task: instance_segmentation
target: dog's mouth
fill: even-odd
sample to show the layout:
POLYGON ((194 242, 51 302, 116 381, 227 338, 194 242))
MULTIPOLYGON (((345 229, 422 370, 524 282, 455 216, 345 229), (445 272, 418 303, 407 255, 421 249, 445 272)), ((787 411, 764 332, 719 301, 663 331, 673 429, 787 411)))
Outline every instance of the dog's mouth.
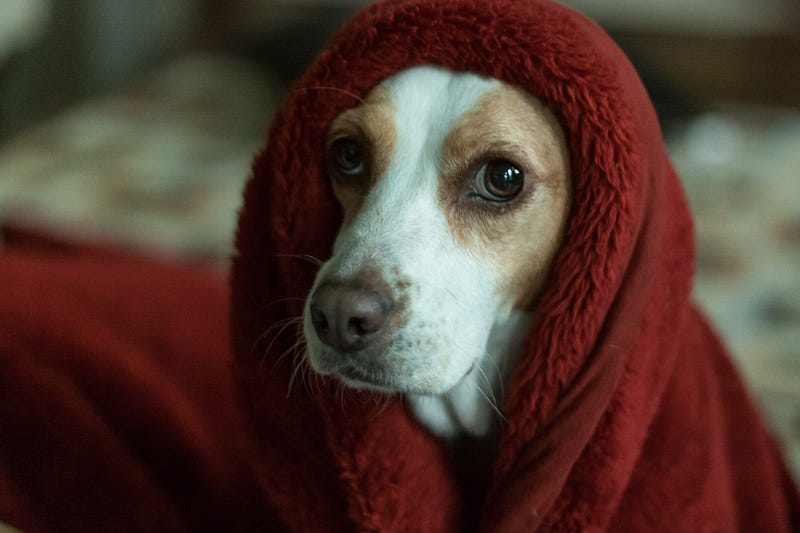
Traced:
MULTIPOLYGON (((369 389, 386 393, 398 393, 413 392, 416 388, 406 386, 391 377, 386 376, 379 372, 366 370, 349 364, 339 368, 334 372, 344 384, 352 388, 359 389, 369 389)), ((463 380, 475 370, 477 363, 473 362, 465 373, 461 379, 463 380)), ((422 393, 420 390, 416 393, 422 393)))
POLYGON ((385 392, 398 392, 397 384, 393 380, 374 372, 367 371, 351 365, 347 365, 336 370, 336 374, 345 382, 345 384, 354 388, 368 388, 385 392))

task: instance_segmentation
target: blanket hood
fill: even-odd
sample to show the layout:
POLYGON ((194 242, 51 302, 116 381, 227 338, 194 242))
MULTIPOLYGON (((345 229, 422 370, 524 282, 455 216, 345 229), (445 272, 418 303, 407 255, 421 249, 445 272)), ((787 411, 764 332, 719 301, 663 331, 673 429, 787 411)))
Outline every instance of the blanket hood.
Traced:
POLYGON ((769 487, 790 486, 771 445, 712 334, 689 302, 694 253, 691 221, 681 187, 666 155, 656 115, 644 87, 624 54, 597 25, 567 8, 542 0, 398 0, 370 5, 343 28, 297 83, 271 126, 268 142, 256 158, 244 197, 232 266, 232 334, 237 376, 258 449, 256 461, 265 501, 286 528, 301 530, 445 531, 461 529, 464 503, 442 446, 409 417, 398 398, 379 409, 365 396, 343 392, 321 379, 308 389, 297 384, 287 397, 292 371, 291 350, 300 333, 287 318, 299 316, 317 269, 297 256, 328 257, 341 217, 325 173, 324 141, 329 123, 388 76, 413 65, 433 64, 501 79, 539 96, 559 117, 568 139, 573 177, 572 210, 564 242, 539 305, 503 410, 506 418, 491 486, 484 500, 480 527, 487 530, 517 531, 556 526, 565 530, 644 529, 661 519, 667 529, 684 530, 721 522, 722 531, 748 526, 777 531, 788 525, 786 497, 769 487), (761 497, 755 498, 730 468, 743 454, 765 479, 761 497), (718 397, 733 393, 737 421, 748 427, 730 441, 732 419, 718 397), (751 515, 743 518, 735 508, 747 500, 751 515), (732 376, 722 385, 715 384, 715 375, 732 376))

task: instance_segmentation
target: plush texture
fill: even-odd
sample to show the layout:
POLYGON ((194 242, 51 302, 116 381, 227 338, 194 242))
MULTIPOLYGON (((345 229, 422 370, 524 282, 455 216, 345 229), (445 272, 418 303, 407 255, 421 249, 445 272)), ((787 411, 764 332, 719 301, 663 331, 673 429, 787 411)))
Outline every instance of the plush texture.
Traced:
POLYGON ((271 128, 268 142, 257 158, 245 194, 232 270, 232 338, 239 382, 258 446, 257 468, 262 496, 284 528, 299 531, 451 531, 476 528, 487 531, 563 530, 568 531, 787 531, 799 529, 797 492, 722 346, 689 299, 694 255, 691 221, 679 181, 667 158, 653 106, 629 61, 601 29, 577 13, 548 2, 536 0, 403 0, 379 3, 361 12, 336 36, 295 87, 271 128), (339 391, 336 384, 318 378, 289 390, 296 328, 269 329, 283 319, 299 315, 316 270, 297 256, 328 257, 341 216, 324 173, 324 137, 329 123, 382 80, 408 66, 434 64, 494 77, 520 86, 541 97, 559 117, 568 137, 575 195, 565 240, 541 299, 503 410, 506 417, 490 484, 475 519, 464 520, 470 510, 445 448, 410 417, 397 397, 379 405, 369 395, 339 391))
POLYGON ((381 3, 362 12, 335 38, 294 89, 273 124, 268 143, 257 158, 245 194, 231 276, 231 308, 222 276, 198 267, 166 264, 99 247, 81 246, 20 231, 7 231, 0 257, 0 519, 27 532, 184 531, 606 531, 800 531, 800 510, 796 490, 720 343, 689 300, 693 259, 691 223, 678 180, 667 159, 652 106, 629 62, 597 26, 565 8, 537 0, 412 0, 381 3), (506 418, 489 488, 472 501, 445 446, 411 418, 398 398, 381 399, 343 391, 327 380, 297 378, 291 391, 292 351, 299 333, 284 319, 298 316, 316 270, 296 254, 328 255, 341 216, 324 174, 324 133, 333 118, 386 77, 410 65, 432 63, 493 76, 521 86, 542 97, 562 121, 571 150, 575 197, 564 245, 557 258, 503 409, 506 418), (229 371, 233 359, 239 394, 229 371))
POLYGON ((244 531, 256 529, 265 507, 259 503, 249 465, 243 418, 236 404, 227 331, 227 292, 223 275, 190 265, 172 265, 97 246, 79 245, 33 232, 7 228, 0 255, 0 453, 0 531, 4 522, 26 532, 111 532, 244 531))

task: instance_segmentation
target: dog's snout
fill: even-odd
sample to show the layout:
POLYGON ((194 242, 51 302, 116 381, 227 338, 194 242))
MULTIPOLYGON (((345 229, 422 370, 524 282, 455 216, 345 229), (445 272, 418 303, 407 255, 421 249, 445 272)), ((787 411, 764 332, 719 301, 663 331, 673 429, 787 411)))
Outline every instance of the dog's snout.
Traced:
POLYGON ((356 287, 338 283, 325 283, 316 289, 311 299, 310 308, 312 323, 317 334, 322 342, 342 352, 350 352, 364 348, 378 338, 392 308, 392 302, 387 290, 356 287))

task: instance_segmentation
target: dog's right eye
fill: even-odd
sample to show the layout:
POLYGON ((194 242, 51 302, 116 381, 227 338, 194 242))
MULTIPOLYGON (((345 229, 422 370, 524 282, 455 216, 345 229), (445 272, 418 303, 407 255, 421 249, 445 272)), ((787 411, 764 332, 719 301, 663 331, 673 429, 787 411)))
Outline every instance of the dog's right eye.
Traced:
POLYGON ((333 169, 339 174, 348 177, 360 176, 364 174, 366 170, 363 151, 359 142, 353 139, 343 138, 333 142, 329 150, 329 159, 333 169))
POLYGON ((524 184, 524 174, 515 164, 503 159, 497 159, 484 164, 477 172, 474 188, 475 193, 486 200, 499 203, 507 202, 520 193, 524 184))

